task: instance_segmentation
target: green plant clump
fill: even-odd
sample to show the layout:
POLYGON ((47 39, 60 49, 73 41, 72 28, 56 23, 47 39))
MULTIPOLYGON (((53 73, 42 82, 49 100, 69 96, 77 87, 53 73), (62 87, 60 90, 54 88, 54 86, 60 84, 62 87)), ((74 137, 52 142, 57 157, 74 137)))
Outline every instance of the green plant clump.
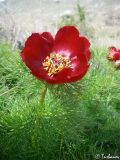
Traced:
POLYGON ((86 76, 80 81, 73 83, 61 85, 48 85, 48 87, 43 106, 40 105, 40 95, 46 84, 40 81, 39 81, 31 75, 19 56, 19 51, 13 52, 10 46, 6 44, 0 43, 0 159, 3 160, 94 160, 96 154, 115 155, 119 155, 120 147, 120 72, 114 69, 113 65, 106 60, 106 49, 100 49, 92 47, 91 51, 92 53, 92 59, 90 63, 90 68, 86 76))

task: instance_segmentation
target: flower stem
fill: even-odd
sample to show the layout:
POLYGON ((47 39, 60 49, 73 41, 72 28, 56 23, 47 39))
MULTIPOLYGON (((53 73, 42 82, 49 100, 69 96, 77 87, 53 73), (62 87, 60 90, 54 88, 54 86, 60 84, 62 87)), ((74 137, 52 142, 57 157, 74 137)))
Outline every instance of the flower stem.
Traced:
POLYGON ((45 97, 47 90, 47 84, 43 90, 42 90, 40 98, 40 103, 41 107, 42 107, 44 103, 45 97))

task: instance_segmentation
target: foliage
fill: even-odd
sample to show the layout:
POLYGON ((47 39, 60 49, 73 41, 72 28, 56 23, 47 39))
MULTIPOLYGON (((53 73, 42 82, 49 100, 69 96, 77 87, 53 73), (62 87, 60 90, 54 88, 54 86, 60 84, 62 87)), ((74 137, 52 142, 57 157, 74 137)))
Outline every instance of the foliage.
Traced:
POLYGON ((112 65, 106 59, 106 49, 91 48, 92 56, 91 66, 86 76, 79 82, 61 85, 48 85, 48 89, 46 94, 44 106, 40 106, 40 94, 45 87, 45 83, 38 81, 31 75, 22 62, 19 56, 19 51, 13 52, 9 45, 1 43, 0 46, 0 119, 0 155, 2 160, 19 160, 17 159, 26 160, 90 160, 94 159, 95 155, 100 153, 116 155, 119 155, 120 147, 120 98, 120 90, 119 86, 120 78, 120 72, 114 69, 112 65))

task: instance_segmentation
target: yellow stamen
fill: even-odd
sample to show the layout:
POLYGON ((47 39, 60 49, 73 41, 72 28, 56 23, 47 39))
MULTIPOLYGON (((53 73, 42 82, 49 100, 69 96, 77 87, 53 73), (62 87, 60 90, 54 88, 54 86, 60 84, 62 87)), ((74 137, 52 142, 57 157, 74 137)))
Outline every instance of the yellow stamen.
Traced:
POLYGON ((44 69, 48 72, 48 75, 52 77, 53 76, 64 69, 65 68, 70 68, 71 66, 71 62, 69 58, 70 57, 66 57, 59 54, 51 53, 49 57, 47 56, 44 61, 43 64, 44 69))

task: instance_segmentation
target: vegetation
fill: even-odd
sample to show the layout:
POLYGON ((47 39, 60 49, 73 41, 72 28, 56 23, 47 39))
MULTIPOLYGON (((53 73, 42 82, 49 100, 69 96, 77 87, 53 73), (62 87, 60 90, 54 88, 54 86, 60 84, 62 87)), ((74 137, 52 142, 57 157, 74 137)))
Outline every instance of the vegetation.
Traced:
POLYGON ((45 87, 45 83, 39 81, 30 74, 28 70, 24 65, 19 55, 19 51, 13 52, 10 46, 0 42, 0 154, 1 160, 78 160, 94 160, 95 155, 101 153, 115 155, 119 155, 120 147, 120 90, 119 86, 120 78, 120 72, 114 69, 113 65, 106 60, 106 49, 100 48, 100 49, 92 47, 91 49, 92 55, 91 66, 86 76, 82 80, 75 83, 60 85, 48 85, 47 92, 42 107, 40 104, 40 97, 42 92, 45 87))

